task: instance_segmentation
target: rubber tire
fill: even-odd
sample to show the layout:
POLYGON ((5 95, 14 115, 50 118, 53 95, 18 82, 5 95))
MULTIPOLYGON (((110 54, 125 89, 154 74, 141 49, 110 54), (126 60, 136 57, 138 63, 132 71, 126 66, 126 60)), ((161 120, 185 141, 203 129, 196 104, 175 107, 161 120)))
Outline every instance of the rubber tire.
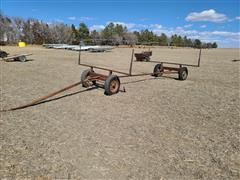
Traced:
POLYGON ((21 62, 26 62, 26 56, 22 56, 18 57, 18 60, 21 62))
POLYGON ((182 80, 186 80, 188 75, 188 71, 187 67, 181 67, 179 70, 178 74, 179 76, 179 80, 184 81, 182 80))
POLYGON ((4 58, 8 56, 8 53, 4 51, 1 51, 0 49, 0 58, 4 58))
POLYGON ((161 75, 162 64, 156 64, 153 71, 153 76, 158 77, 162 75, 162 73, 161 75))
POLYGON ((104 84, 105 91, 105 95, 110 95, 118 93, 120 88, 120 81, 118 76, 116 75, 113 75, 109 76, 106 80, 104 84), (114 81, 114 80, 118 81, 119 85, 116 91, 114 92, 112 92, 110 86, 112 81, 114 81))
POLYGON ((91 71, 90 69, 86 69, 88 70, 84 70, 81 74, 81 78, 79 79, 81 79, 82 87, 89 87, 85 84, 84 83, 85 79, 86 79, 91 71))

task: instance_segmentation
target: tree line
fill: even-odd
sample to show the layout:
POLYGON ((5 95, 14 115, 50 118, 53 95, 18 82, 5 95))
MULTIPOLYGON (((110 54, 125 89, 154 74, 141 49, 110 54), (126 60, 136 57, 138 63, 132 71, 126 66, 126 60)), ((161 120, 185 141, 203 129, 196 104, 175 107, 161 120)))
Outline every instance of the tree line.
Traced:
POLYGON ((109 23, 104 29, 100 31, 94 30, 90 31, 88 27, 85 23, 80 23, 78 28, 73 25, 70 26, 62 23, 55 23, 51 24, 40 21, 36 19, 30 18, 26 20, 19 17, 15 17, 11 18, 7 16, 5 16, 0 11, 0 39, 1 43, 13 44, 18 42, 23 41, 29 44, 39 44, 54 43, 75 44, 79 44, 80 41, 84 39, 85 42, 89 44, 114 45, 147 45, 170 46, 202 48, 217 48, 217 43, 213 42, 205 43, 198 39, 190 39, 185 36, 184 37, 175 34, 170 37, 163 33, 160 35, 155 34, 151 31, 147 29, 139 31, 130 32, 127 27, 120 24, 109 23))

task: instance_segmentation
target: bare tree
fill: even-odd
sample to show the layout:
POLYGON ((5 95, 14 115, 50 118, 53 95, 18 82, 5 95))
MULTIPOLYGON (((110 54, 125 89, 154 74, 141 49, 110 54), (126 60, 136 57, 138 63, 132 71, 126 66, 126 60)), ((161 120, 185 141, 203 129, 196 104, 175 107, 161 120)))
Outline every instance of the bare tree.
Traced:
POLYGON ((126 32, 128 33, 124 33, 123 36, 124 43, 129 45, 133 45, 137 44, 138 40, 136 35, 135 34, 131 32, 126 32))
POLYGON ((14 17, 16 18, 13 18, 13 26, 15 34, 16 38, 15 36, 16 40, 14 41, 21 41, 24 35, 23 32, 24 25, 25 23, 24 19, 18 17, 14 17))
POLYGON ((0 14, 0 37, 1 41, 4 41, 6 36, 6 41, 10 43, 12 40, 12 26, 11 22, 12 23, 11 19, 6 16, 5 17, 1 11, 0 14))
POLYGON ((72 33, 70 32, 72 32, 71 28, 66 25, 65 25, 61 23, 62 24, 52 25, 50 26, 51 36, 53 38, 53 42, 56 43, 71 43, 73 38, 72 33))

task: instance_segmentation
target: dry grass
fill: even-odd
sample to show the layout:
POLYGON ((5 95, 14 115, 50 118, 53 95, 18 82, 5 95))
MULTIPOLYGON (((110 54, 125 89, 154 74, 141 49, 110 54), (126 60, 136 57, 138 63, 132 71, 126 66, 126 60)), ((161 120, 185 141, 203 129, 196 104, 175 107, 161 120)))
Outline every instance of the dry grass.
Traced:
MULTIPOLYGON (((54 178, 103 179, 240 179, 239 108, 239 61, 231 61, 239 58, 239 49, 214 49, 202 51, 202 63, 200 68, 189 68, 189 78, 185 81, 179 81, 172 78, 163 77, 155 79, 151 76, 121 79, 127 93, 121 93, 111 96, 105 96, 102 88, 85 89, 79 86, 39 105, 16 111, 0 113, 0 177, 50 179, 54 178)), ((85 68, 77 65, 78 53, 72 51, 45 49, 37 46, 21 49, 14 47, 3 47, 3 49, 11 53, 26 52, 33 53, 32 60, 25 63, 15 62, 0 62, 1 80, 1 109, 21 105, 80 80, 80 74, 85 68)), ((116 48, 112 52, 104 53, 92 53, 84 52, 82 58, 85 63, 127 71, 131 55, 131 48, 116 48)), ((173 61, 185 63, 196 63, 198 50, 186 49, 153 48, 152 60, 173 61)), ((134 72, 152 72, 154 64, 142 62, 134 62, 134 72)))

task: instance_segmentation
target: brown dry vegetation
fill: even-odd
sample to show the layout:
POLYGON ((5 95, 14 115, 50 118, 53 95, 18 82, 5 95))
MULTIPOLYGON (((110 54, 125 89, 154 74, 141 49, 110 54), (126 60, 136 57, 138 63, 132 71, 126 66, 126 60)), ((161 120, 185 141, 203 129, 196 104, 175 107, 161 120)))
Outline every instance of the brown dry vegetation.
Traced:
MULTIPOLYGON (((154 78, 150 76, 121 79, 122 86, 126 88, 126 93, 121 92, 112 96, 105 96, 102 88, 90 88, 86 90, 82 87, 78 86, 59 95, 44 103, 24 109, 8 112, 0 112, 0 177, 19 178, 43 178, 111 179, 240 179, 240 133, 239 112, 240 108, 239 99, 239 61, 232 61, 240 58, 239 49, 212 49, 202 51, 202 62, 200 68, 189 68, 189 77, 185 82, 166 77, 154 78)), ((78 52, 48 49, 30 46, 22 49, 15 47, 2 47, 2 49, 12 54, 20 52, 26 52, 33 53, 28 62, 0 62, 1 80, 1 110, 24 104, 80 80, 80 73, 86 68, 77 65, 78 52)), ((112 52, 102 53, 92 53, 84 52, 81 59, 85 63, 127 71, 131 55, 131 48, 116 48, 112 52)), ((186 63, 196 63, 199 50, 187 49, 153 48, 152 60, 171 61, 186 63)), ((142 62, 134 62, 133 72, 151 72, 155 64, 142 62)), ((136 48, 137 53, 142 50, 136 48)))

